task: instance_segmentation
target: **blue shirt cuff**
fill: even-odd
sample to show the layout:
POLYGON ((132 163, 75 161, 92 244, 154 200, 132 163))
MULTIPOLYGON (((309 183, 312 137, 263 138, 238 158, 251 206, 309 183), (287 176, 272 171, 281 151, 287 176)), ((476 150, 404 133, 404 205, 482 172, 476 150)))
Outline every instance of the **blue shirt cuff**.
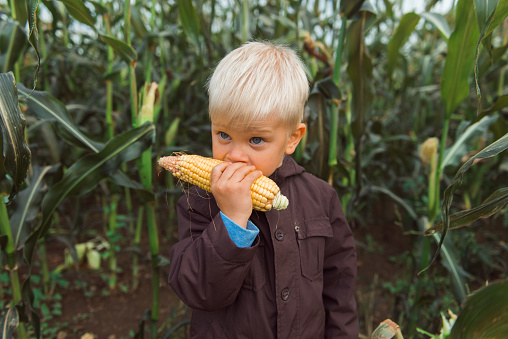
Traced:
POLYGON ((224 214, 221 211, 220 214, 231 239, 235 243, 237 247, 250 247, 253 243, 255 239, 259 232, 259 229, 249 220, 247 224, 247 228, 245 229, 237 224, 224 214))

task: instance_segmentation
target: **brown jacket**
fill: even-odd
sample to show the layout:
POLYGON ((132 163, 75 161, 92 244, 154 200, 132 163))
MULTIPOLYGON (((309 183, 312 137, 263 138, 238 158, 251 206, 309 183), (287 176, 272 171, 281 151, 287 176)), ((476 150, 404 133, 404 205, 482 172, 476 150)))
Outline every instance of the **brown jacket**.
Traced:
POLYGON ((250 219, 261 231, 252 246, 247 248, 238 248, 229 237, 212 195, 193 186, 180 200, 177 206, 180 241, 170 251, 170 267, 169 282, 176 293, 193 311, 190 333, 192 338, 358 338, 358 324, 354 294, 356 274, 356 254, 353 235, 346 221, 336 192, 330 185, 308 173, 291 158, 286 156, 282 165, 271 177, 289 199, 289 207, 283 211, 253 212, 250 219))

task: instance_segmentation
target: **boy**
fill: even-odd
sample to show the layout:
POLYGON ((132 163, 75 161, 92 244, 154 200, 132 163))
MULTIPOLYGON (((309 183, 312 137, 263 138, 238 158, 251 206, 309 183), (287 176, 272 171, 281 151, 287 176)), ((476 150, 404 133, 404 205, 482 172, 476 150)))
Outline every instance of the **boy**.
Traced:
POLYGON ((301 121, 309 87, 303 64, 290 48, 252 41, 230 53, 219 63, 208 84, 210 116, 211 120, 213 157, 225 161, 213 168, 211 176, 211 195, 193 186, 177 205, 180 241, 170 250, 171 264, 169 282, 176 293, 193 311, 190 332, 192 338, 359 338, 354 292, 356 275, 356 255, 353 236, 346 221, 336 192, 329 184, 309 174, 290 157, 307 130, 301 121), (258 212, 252 210, 250 186, 262 173, 275 181, 289 201, 288 209, 279 211, 258 212))

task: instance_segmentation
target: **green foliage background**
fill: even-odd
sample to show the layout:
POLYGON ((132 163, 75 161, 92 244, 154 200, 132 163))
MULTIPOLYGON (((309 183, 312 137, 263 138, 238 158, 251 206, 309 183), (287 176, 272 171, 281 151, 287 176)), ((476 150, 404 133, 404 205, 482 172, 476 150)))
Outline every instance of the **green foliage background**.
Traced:
MULTIPOLYGON (((139 0, 128 2, 116 0, 48 0, 0 1, 0 52, 3 154, 0 169, 1 187, 8 205, 1 204, 2 225, 0 236, 2 267, 8 267, 13 300, 29 333, 39 334, 40 313, 34 306, 29 274, 23 285, 16 276, 19 267, 31 268, 38 245, 44 250, 45 237, 57 227, 61 204, 71 197, 82 201, 102 195, 104 219, 108 229, 110 286, 115 289, 116 255, 123 247, 139 246, 139 234, 144 227, 149 233, 154 292, 150 320, 152 338, 157 333, 159 266, 165 263, 158 250, 160 227, 167 227, 167 195, 171 202, 181 194, 169 176, 160 175, 155 163, 159 156, 181 151, 211 156, 205 83, 221 57, 248 40, 268 40, 293 46, 308 68, 311 91, 304 117, 309 132, 294 156, 298 162, 336 188, 351 226, 366 233, 385 232, 381 229, 364 229, 377 214, 379 204, 394 206, 402 233, 424 235, 410 238, 413 250, 405 264, 409 273, 395 285, 385 282, 387 296, 401 299, 396 321, 410 337, 421 335, 418 327, 437 333, 441 324, 438 313, 452 307, 457 313, 472 288, 478 288, 487 280, 508 278, 506 238, 490 244, 476 243, 475 236, 482 228, 469 228, 446 235, 449 230, 479 223, 475 220, 493 215, 494 222, 506 228, 508 161, 506 153, 508 124, 508 89, 506 85, 508 54, 508 0, 454 1, 446 14, 433 10, 442 4, 437 0, 427 0, 423 11, 403 12, 402 1, 318 0, 139 0), (134 240, 118 237, 117 212, 120 202, 137 222, 128 226, 134 240), (422 146, 427 139, 437 140, 424 157, 422 146), (442 263, 429 266, 439 255, 442 263), (426 298, 432 290, 435 299, 426 298)), ((372 333, 368 306, 360 305, 362 334, 372 333)), ((70 249, 76 241, 69 237, 70 249)))

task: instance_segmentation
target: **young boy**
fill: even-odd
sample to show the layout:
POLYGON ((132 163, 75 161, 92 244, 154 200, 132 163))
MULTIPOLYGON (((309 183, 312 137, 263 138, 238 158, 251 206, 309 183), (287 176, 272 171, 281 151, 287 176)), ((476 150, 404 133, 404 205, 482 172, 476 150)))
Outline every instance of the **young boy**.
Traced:
POLYGON ((213 157, 225 161, 213 168, 211 178, 212 195, 194 186, 177 202, 179 241, 171 250, 169 282, 176 293, 193 310, 190 332, 192 338, 358 338, 358 325, 354 295, 356 274, 356 254, 353 236, 346 221, 336 192, 330 185, 306 172, 291 157, 307 128, 301 121, 309 87, 304 67, 295 53, 290 48, 252 41, 229 53, 219 64, 209 82, 209 113, 211 117, 213 157), (252 210, 250 186, 262 174, 275 181, 289 201, 287 210, 260 212, 252 210))

